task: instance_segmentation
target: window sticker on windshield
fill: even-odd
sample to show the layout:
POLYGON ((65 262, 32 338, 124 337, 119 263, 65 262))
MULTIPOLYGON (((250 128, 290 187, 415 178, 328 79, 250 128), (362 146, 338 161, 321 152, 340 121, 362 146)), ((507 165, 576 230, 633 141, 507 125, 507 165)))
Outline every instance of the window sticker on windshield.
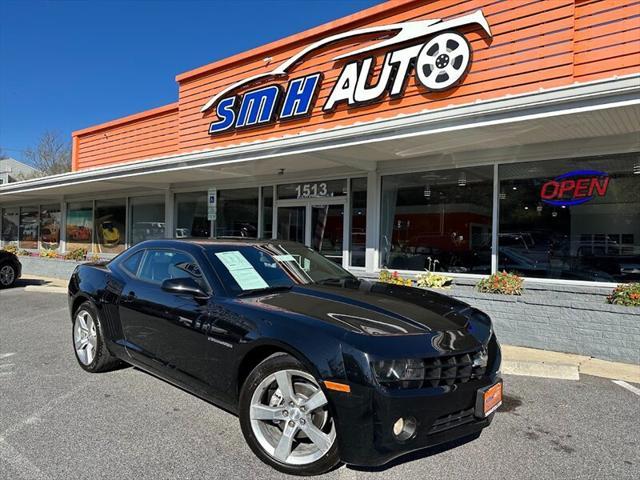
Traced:
POLYGON ((214 253, 230 272, 235 270, 246 269, 254 269, 250 263, 244 256, 241 252, 237 251, 228 251, 224 252, 214 253))
POLYGON ((267 288, 268 285, 247 259, 238 251, 223 252, 215 253, 215 255, 224 265, 242 290, 252 290, 256 289, 267 288))

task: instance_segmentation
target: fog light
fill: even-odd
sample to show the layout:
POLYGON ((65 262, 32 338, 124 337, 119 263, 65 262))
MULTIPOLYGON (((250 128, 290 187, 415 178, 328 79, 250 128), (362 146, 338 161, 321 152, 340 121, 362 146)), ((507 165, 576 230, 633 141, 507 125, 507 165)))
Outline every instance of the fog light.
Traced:
POLYGON ((393 425, 393 433, 396 438, 401 441, 407 440, 414 436, 416 429, 417 422, 415 418, 413 417, 404 418, 400 417, 393 425))
POLYGON ((393 432, 395 436, 399 436, 404 428, 404 418, 400 418, 394 423, 393 428, 393 432))

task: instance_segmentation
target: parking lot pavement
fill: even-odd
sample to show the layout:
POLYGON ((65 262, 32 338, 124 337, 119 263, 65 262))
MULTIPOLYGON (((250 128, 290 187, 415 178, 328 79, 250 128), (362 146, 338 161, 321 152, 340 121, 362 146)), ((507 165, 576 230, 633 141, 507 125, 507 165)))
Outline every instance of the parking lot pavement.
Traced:
MULTIPOLYGON (((71 327, 64 294, 27 291, 19 288, 0 292, 0 479, 134 478, 139 479, 264 479, 285 477, 258 461, 245 444, 236 417, 134 368, 96 375, 86 373, 76 364, 71 345, 71 327)), ((580 381, 505 376, 506 401, 489 429, 477 440, 452 449, 434 449, 404 458, 383 469, 370 470, 342 467, 321 478, 336 479, 460 479, 486 477, 502 479, 557 478, 569 479, 640 478, 640 397, 608 380, 583 375, 580 381)))

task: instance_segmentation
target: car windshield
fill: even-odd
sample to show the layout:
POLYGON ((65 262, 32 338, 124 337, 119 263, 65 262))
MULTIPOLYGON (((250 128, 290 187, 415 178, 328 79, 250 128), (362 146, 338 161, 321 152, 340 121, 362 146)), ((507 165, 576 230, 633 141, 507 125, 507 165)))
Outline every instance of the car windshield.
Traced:
POLYGON ((347 280, 356 279, 350 273, 311 249, 301 244, 279 244, 274 242, 254 245, 223 244, 211 245, 207 250, 208 257, 223 283, 235 295, 246 295, 254 292, 275 291, 290 288, 297 284, 340 284, 347 280))

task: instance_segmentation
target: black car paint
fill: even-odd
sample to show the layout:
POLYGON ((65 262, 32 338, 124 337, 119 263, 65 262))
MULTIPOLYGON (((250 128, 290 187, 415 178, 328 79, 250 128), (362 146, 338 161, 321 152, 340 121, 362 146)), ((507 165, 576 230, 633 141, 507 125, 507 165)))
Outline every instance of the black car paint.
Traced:
POLYGON ((351 385, 351 394, 324 389, 337 424, 340 457, 346 464, 381 465, 404 453, 476 433, 489 424, 491 417, 474 421, 435 435, 427 435, 428 427, 439 417, 474 406, 476 390, 499 380, 500 351, 496 340, 486 374, 465 384, 412 390, 387 390, 377 385, 369 363, 376 359, 426 358, 476 351, 489 345, 492 332, 490 320, 486 315, 464 303, 431 291, 353 279, 337 285, 297 285, 286 291, 239 298, 230 296, 208 260, 204 250, 216 244, 176 240, 159 240, 140 243, 107 264, 84 264, 77 268, 69 282, 69 302, 71 313, 85 300, 93 301, 103 321, 109 350, 116 356, 236 414, 241 382, 255 362, 276 350, 288 352, 302 362, 317 379, 343 382, 351 385), (188 253, 197 261, 213 292, 207 300, 164 292, 159 285, 142 282, 122 268, 122 262, 140 249, 174 249, 188 253), (392 435, 391 426, 398 417, 412 415, 418 420, 418 433, 410 440, 399 442, 392 435))

